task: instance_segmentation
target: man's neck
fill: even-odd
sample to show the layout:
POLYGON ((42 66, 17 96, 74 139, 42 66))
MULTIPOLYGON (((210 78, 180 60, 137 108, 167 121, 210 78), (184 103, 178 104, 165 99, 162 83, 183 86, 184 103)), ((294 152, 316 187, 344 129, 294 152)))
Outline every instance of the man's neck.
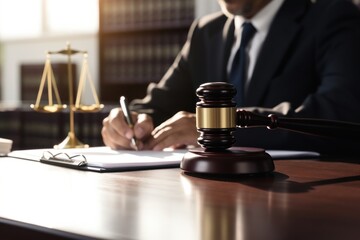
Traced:
POLYGON ((250 19, 255 15, 264 7, 270 2, 273 0, 263 0, 261 1, 254 1, 250 2, 245 6, 243 10, 240 14, 241 15, 246 19, 250 19))

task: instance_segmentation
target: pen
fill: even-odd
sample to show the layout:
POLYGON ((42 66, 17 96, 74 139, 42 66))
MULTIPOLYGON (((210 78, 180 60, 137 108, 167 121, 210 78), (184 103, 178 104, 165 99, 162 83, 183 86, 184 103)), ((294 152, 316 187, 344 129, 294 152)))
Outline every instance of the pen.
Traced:
MULTIPOLYGON (((126 99, 124 96, 121 96, 120 99, 120 105, 122 109, 125 119, 130 128, 133 128, 134 126, 130 112, 127 104, 126 99)), ((135 137, 132 137, 131 141, 132 145, 135 150, 138 150, 135 137)))

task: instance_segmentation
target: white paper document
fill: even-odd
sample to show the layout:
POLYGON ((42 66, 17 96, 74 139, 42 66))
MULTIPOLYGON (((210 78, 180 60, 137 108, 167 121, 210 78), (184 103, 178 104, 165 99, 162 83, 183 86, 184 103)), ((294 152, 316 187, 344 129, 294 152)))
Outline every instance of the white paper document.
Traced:
POLYGON ((87 164, 90 167, 109 169, 116 168, 133 168, 140 167, 142 168, 158 166, 179 166, 183 156, 187 151, 186 149, 166 151, 144 151, 122 150, 113 150, 108 147, 93 147, 89 148, 59 149, 46 149, 24 150, 14 151, 8 154, 8 156, 13 157, 37 161, 39 162, 45 152, 49 152, 54 155, 61 153, 65 153, 70 157, 81 155, 85 156, 87 164))

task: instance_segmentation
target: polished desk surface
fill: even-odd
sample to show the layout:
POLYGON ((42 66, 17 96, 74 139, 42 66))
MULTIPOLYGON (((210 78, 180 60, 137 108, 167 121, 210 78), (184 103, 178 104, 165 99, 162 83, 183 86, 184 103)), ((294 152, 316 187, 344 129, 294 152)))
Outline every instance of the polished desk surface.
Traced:
POLYGON ((186 175, 179 169, 166 169, 110 173, 87 172, 5 157, 0 159, 0 235, 6 239, 18 239, 25 236, 29 239, 58 239, 62 238, 95 239, 188 239, 204 239, 208 240, 237 239, 243 240, 260 239, 360 239, 360 168, 359 161, 323 160, 310 159, 294 160, 275 160, 276 171, 268 176, 261 176, 229 178, 202 178, 186 175))

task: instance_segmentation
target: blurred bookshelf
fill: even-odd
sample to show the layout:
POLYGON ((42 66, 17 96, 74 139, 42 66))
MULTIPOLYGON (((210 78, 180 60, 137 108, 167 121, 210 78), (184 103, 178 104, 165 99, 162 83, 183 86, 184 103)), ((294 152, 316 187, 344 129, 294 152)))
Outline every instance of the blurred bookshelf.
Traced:
MULTIPOLYGON (((35 112, 30 108, 28 103, 16 104, 13 105, 0 103, 0 133, 2 138, 13 139, 13 150, 26 149, 51 148, 55 145, 60 143, 67 135, 69 131, 69 111, 67 110, 55 113, 49 113, 35 112)), ((108 105, 98 113, 75 113, 75 132, 78 139, 90 146, 103 146, 102 135, 101 137, 102 121, 109 114, 110 110, 116 106, 113 105, 108 105)))
MULTIPOLYGON (((21 80, 21 100, 25 102, 30 102, 34 103, 37 97, 44 68, 44 63, 39 64, 35 63, 27 64, 21 64, 20 68, 21 80)), ((68 68, 67 63, 52 63, 51 65, 62 102, 68 104, 69 94, 68 68)), ((48 98, 47 93, 47 85, 45 85, 42 95, 42 101, 47 101, 48 98)), ((76 79, 76 65, 72 63, 73 79, 76 79)))
POLYGON ((99 0, 99 46, 100 78, 100 93, 102 101, 113 103, 118 101, 120 95, 125 95, 130 100, 137 98, 141 98, 145 96, 147 85, 151 82, 158 82, 172 63, 185 42, 188 30, 194 18, 195 12, 195 0, 99 0))

